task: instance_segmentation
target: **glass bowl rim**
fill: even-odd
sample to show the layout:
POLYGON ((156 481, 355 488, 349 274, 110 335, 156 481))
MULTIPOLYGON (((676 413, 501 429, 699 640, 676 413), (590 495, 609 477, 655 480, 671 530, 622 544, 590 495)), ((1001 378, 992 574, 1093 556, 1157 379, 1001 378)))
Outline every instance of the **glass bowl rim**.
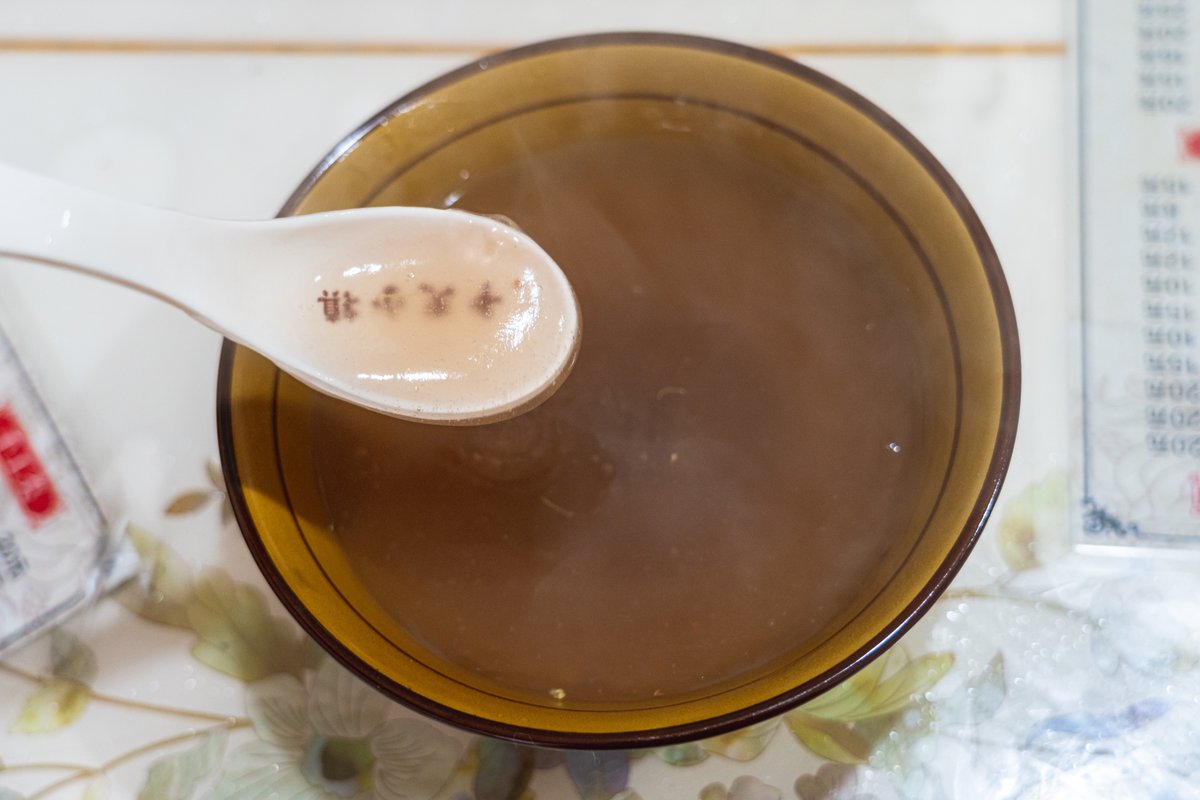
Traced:
POLYGON ((999 259, 984 227, 960 187, 935 157, 902 125, 876 105, 839 82, 790 58, 748 45, 697 35, 638 31, 587 34, 550 39, 482 56, 424 83, 384 107, 340 140, 303 179, 279 211, 278 217, 292 215, 322 177, 371 132, 429 94, 488 68, 556 52, 611 46, 652 46, 675 47, 726 55, 774 69, 811 84, 835 96, 862 113, 903 146, 930 175, 964 223, 985 272, 999 327, 1002 376, 999 418, 991 459, 978 495, 961 532, 931 578, 886 627, 829 670, 766 701, 737 710, 673 726, 614 733, 580 732, 527 727, 482 717, 449 706, 402 685, 363 662, 300 601, 266 551, 241 489, 233 443, 231 388, 236 342, 224 341, 218 370, 217 427, 220 456, 234 517, 259 570, 289 613, 335 660, 388 697, 412 709, 467 731, 530 745, 555 748, 612 749, 658 747, 721 735, 782 714, 846 680, 891 647, 930 609, 957 574, 976 543, 995 504, 1010 463, 1016 434, 1021 386, 1020 358, 1015 313, 999 259))

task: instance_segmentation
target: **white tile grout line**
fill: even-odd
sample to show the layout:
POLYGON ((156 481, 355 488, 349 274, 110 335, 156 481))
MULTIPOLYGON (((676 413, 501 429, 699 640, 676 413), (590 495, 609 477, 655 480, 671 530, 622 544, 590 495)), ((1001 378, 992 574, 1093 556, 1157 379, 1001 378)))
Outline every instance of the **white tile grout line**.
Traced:
MULTIPOLYGON (((320 41, 284 41, 262 40, 225 41, 155 39, 96 39, 0 38, 0 53, 125 54, 153 54, 342 55, 480 55, 509 49, 513 44, 491 42, 401 41, 354 42, 320 41)), ((760 44, 765 49, 790 56, 1064 56, 1068 50, 1065 42, 1048 40, 1021 42, 829 42, 760 44)))

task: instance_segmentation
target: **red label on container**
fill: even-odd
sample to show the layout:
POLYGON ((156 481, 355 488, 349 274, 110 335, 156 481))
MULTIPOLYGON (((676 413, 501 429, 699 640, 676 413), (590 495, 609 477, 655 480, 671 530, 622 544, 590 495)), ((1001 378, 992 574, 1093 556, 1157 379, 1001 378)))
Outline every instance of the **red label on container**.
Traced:
POLYGON ((1188 161, 1200 160, 1200 130, 1185 130, 1181 132, 1182 156, 1183 160, 1188 161))
POLYGON ((5 406, 0 409, 0 468, 11 490, 32 526, 36 526, 56 513, 61 507, 61 501, 54 486, 32 446, 24 429, 11 407, 5 406))

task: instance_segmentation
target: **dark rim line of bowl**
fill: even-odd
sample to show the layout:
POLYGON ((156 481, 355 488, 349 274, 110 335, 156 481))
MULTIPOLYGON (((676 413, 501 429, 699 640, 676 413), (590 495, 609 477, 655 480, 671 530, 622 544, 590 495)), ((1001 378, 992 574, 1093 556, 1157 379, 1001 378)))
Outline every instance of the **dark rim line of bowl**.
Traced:
POLYGON ((815 679, 754 706, 699 721, 666 728, 614 733, 581 733, 525 728, 476 716, 435 702, 402 686, 359 660, 307 610, 288 586, 266 552, 242 495, 233 453, 230 393, 235 344, 224 342, 218 378, 217 417, 218 436, 228 493, 247 545, 266 580, 291 614, 333 657, 383 693, 419 711, 471 731, 534 745, 592 749, 658 746, 719 735, 790 710, 851 676, 898 640, 927 612, 958 572, 976 542, 993 507, 1009 464, 1019 408, 1020 364, 1016 324, 1010 296, 995 250, 965 195, 943 167, 905 128, 869 101, 838 82, 789 59, 747 46, 705 37, 657 33, 608 33, 549 40, 485 57, 434 79, 395 101, 344 138, 301 183, 279 214, 291 215, 319 179, 369 132, 423 96, 485 68, 545 53, 610 45, 649 45, 683 47, 731 55, 785 72, 828 91, 871 119, 908 150, 937 183, 966 226, 988 278, 1000 330, 1003 374, 1000 421, 996 442, 983 486, 961 534, 931 579, 893 621, 847 659, 815 679))

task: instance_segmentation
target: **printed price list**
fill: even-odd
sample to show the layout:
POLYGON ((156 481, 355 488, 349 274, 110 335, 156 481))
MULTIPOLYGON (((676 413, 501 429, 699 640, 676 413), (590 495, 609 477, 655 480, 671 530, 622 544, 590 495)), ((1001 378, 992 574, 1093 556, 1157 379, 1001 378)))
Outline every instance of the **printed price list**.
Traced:
POLYGON ((1142 327, 1145 398, 1146 446, 1151 455, 1200 459, 1200 359, 1197 355, 1197 280, 1192 228, 1185 214, 1193 188, 1186 179, 1170 175, 1149 175, 1141 177, 1140 230, 1143 306, 1142 327))
POLYGON ((1078 7, 1081 239, 1080 292, 1081 418, 1075 500, 1079 509, 1079 540, 1086 544, 1200 548, 1200 255, 1196 238, 1200 231, 1200 128, 1194 98, 1200 56, 1192 26, 1200 16, 1200 0, 1081 0, 1078 7))

